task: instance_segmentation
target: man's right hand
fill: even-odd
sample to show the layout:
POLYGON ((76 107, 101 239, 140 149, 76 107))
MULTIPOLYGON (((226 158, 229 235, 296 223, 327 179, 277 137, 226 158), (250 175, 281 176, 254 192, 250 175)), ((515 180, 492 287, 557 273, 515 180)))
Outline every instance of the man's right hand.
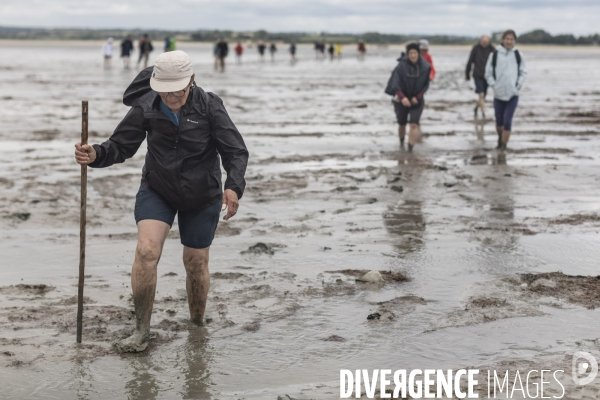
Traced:
POLYGON ((75 158, 77 163, 81 165, 86 165, 91 163, 95 161, 96 157, 96 153, 93 147, 89 145, 83 145, 79 142, 75 144, 75 158))
POLYGON ((411 107, 411 104, 409 100, 407 99, 409 98, 404 97, 401 102, 404 107, 411 107))

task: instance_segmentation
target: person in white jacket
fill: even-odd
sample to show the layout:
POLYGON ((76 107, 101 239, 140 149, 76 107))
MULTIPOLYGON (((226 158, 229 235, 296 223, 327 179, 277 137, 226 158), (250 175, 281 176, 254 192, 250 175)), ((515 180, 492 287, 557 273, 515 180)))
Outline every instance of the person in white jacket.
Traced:
POLYGON ((511 133, 513 116, 517 106, 519 98, 519 92, 523 85, 527 74, 526 65, 522 55, 515 47, 517 36, 513 30, 506 30, 502 36, 502 43, 497 49, 489 55, 485 70, 485 78, 489 86, 493 88, 494 92, 494 104, 496 127, 498 135, 498 149, 505 152, 511 133))
POLYGON ((106 69, 110 69, 111 67, 111 62, 113 54, 113 38, 109 37, 107 41, 108 42, 105 42, 102 48, 102 53, 104 57, 104 68, 106 69))

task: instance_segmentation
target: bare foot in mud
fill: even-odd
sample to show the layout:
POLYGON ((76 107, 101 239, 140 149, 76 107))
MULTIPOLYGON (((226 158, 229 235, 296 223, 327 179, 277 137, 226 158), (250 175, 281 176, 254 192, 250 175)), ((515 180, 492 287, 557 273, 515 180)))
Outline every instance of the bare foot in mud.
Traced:
POLYGON ((143 352, 147 347, 149 343, 149 333, 143 333, 136 331, 129 337, 124 339, 117 342, 113 344, 117 351, 121 353, 130 353, 143 352))

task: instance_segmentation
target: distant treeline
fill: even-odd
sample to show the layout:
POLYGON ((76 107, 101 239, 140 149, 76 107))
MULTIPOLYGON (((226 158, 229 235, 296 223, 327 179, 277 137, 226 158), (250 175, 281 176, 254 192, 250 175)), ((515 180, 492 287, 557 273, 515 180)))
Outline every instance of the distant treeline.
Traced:
MULTIPOLYGON (((269 32, 262 30, 247 32, 238 32, 227 30, 212 30, 178 31, 129 29, 106 29, 28 28, 0 27, 0 39, 60 40, 104 40, 110 36, 118 40, 130 33, 135 40, 146 32, 152 40, 161 40, 165 37, 173 37, 180 41, 212 42, 220 38, 224 39, 230 42, 241 41, 267 42, 276 41, 303 43, 309 43, 320 42, 348 44, 363 40, 369 44, 401 44, 413 40, 425 38, 432 44, 450 45, 471 44, 477 41, 478 37, 443 35, 386 34, 375 32, 368 32, 360 34, 337 33, 275 32, 269 32)), ((524 34, 520 34, 518 39, 519 43, 536 44, 581 45, 600 45, 600 34, 576 37, 570 34, 558 35, 554 36, 543 30, 539 29, 524 34)), ((501 32, 494 32, 491 36, 498 43, 501 32)))
POLYGON ((600 34, 597 34, 577 37, 571 34, 552 35, 542 29, 538 29, 533 31, 523 34, 518 37, 518 42, 530 44, 545 44, 568 45, 600 45, 600 34))

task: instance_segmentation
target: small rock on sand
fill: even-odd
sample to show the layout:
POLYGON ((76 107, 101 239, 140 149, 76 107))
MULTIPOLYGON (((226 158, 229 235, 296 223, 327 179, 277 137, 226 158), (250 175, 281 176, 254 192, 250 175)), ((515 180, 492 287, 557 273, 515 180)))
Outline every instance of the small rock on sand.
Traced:
POLYGON ((536 280, 532 283, 530 285, 531 288, 542 286, 550 288, 554 288, 558 286, 557 285, 554 281, 547 279, 541 278, 536 280))
POLYGON ((391 189, 392 190, 400 193, 403 192, 403 186, 397 185, 395 185, 390 187, 391 189))
POLYGON ((380 272, 375 270, 371 270, 358 279, 357 277, 357 281, 366 282, 371 282, 376 283, 383 282, 384 280, 380 272))
POLYGON ((369 314, 367 317, 367 320, 372 320, 379 319, 381 318, 381 314, 376 312, 376 313, 369 314))

